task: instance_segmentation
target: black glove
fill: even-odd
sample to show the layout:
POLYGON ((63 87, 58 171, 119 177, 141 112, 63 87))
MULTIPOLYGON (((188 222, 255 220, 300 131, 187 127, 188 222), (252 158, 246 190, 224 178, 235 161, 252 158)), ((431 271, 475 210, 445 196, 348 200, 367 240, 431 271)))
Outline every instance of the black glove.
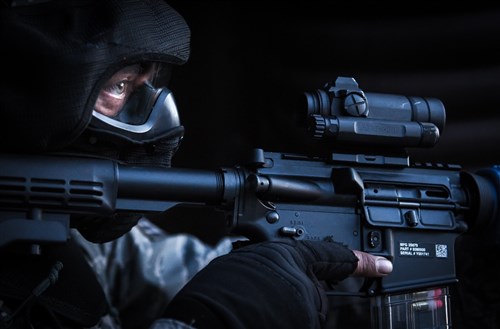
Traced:
POLYGON ((326 295, 320 280, 327 280, 331 282, 343 280, 356 269, 358 260, 352 251, 337 242, 283 240, 285 241, 269 241, 243 247, 214 260, 201 271, 180 291, 169 305, 165 314, 166 317, 180 320, 197 328, 257 328, 261 329, 266 328, 320 328, 325 322, 328 308, 326 295))

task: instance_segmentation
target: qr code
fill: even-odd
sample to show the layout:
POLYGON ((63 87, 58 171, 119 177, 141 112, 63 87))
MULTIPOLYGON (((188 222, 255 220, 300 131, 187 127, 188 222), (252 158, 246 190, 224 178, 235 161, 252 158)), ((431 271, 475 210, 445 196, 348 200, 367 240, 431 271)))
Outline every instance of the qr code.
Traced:
POLYGON ((434 247, 436 247, 436 257, 442 258, 446 258, 447 256, 447 245, 439 244, 438 244, 434 247))

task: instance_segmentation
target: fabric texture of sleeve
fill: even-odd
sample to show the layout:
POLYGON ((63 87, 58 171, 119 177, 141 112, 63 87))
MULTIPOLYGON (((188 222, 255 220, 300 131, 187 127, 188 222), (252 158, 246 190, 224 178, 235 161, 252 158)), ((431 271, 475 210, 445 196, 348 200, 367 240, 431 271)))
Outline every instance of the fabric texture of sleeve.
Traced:
POLYGON ((144 328, 146 324, 153 325, 153 328, 190 328, 181 326, 177 321, 177 327, 171 327, 165 326, 170 322, 165 319, 155 322, 162 314, 167 305, 178 291, 198 272, 212 260, 217 257, 228 253, 232 249, 231 241, 227 238, 223 238, 217 245, 213 246, 204 243, 194 236, 186 234, 169 235, 146 219, 141 219, 138 224, 128 233, 116 240, 102 244, 94 244, 85 240, 77 231, 73 232, 73 237, 83 248, 91 265, 95 271, 108 299, 113 317, 121 328, 144 328))

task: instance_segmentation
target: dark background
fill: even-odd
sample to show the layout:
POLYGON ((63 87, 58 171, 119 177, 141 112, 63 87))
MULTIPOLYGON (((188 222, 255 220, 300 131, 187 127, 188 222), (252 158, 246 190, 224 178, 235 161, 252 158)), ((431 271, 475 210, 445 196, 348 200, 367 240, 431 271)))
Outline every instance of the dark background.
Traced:
MULTIPOLYGON (((176 70, 170 87, 174 93, 186 131, 184 142, 174 161, 174 166, 210 168, 240 164, 251 148, 259 147, 267 151, 308 152, 317 148, 296 125, 298 100, 305 91, 313 91, 339 76, 354 77, 363 91, 438 98, 445 104, 447 116, 445 128, 437 145, 429 149, 409 149, 410 157, 416 161, 458 164, 469 170, 500 163, 500 112, 498 107, 500 96, 500 11, 499 5, 467 2, 462 5, 437 3, 403 2, 402 7, 377 4, 365 5, 328 1, 261 2, 257 1, 175 1, 167 1, 184 16, 192 30, 192 52, 189 62, 176 70)), ((369 307, 367 299, 362 304, 358 299, 336 298, 331 301, 331 328, 369 328, 369 307)), ((194 212, 194 222, 185 220, 185 211, 181 208, 178 214, 182 221, 169 221, 171 226, 179 225, 179 231, 197 229, 195 233, 209 241, 216 241, 225 228, 223 220, 206 225, 206 213, 194 212)), ((463 323, 453 314, 455 326, 463 323)), ((454 312, 469 312, 453 307, 454 312)))
POLYGON ((303 92, 317 89, 338 76, 354 77, 363 91, 438 98, 445 104, 447 116, 446 126, 437 145, 430 149, 408 149, 413 160, 459 164, 469 169, 500 163, 500 113, 497 105, 500 98, 500 7, 492 4, 467 3, 463 5, 425 4, 406 2, 404 8, 385 5, 351 5, 333 2, 319 2, 197 1, 173 1, 168 2, 185 17, 192 30, 192 53, 188 63, 176 69, 171 86, 174 92, 186 130, 184 142, 174 161, 176 166, 214 168, 238 164, 254 146, 269 151, 302 152, 311 148, 310 141, 303 138, 296 124, 298 98, 303 92))

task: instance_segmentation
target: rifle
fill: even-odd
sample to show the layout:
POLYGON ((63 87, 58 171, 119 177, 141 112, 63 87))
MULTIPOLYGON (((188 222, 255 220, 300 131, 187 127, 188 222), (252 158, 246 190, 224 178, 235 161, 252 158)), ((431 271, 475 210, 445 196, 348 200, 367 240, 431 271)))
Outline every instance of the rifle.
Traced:
POLYGON ((301 154, 266 152, 256 148, 246 164, 217 170, 135 167, 108 160, 72 156, 5 154, 0 157, 0 248, 12 243, 27 242, 35 249, 46 243, 64 243, 68 238, 74 215, 89 214, 106 216, 116 213, 160 213, 182 203, 214 207, 223 212, 230 232, 256 241, 283 238, 340 241, 349 247, 389 258, 394 263, 394 271, 387 277, 365 281, 358 291, 331 291, 331 295, 371 296, 373 328, 442 328, 450 325, 451 315, 449 286, 457 282, 455 266, 455 241, 459 235, 471 230, 486 233, 496 217, 500 170, 494 167, 471 173, 451 164, 411 163, 406 151, 406 147, 432 147, 438 141, 445 124, 445 108, 439 99, 362 92, 353 78, 340 77, 316 91, 304 93, 307 132, 313 138, 333 145, 333 152, 326 154, 301 154))

